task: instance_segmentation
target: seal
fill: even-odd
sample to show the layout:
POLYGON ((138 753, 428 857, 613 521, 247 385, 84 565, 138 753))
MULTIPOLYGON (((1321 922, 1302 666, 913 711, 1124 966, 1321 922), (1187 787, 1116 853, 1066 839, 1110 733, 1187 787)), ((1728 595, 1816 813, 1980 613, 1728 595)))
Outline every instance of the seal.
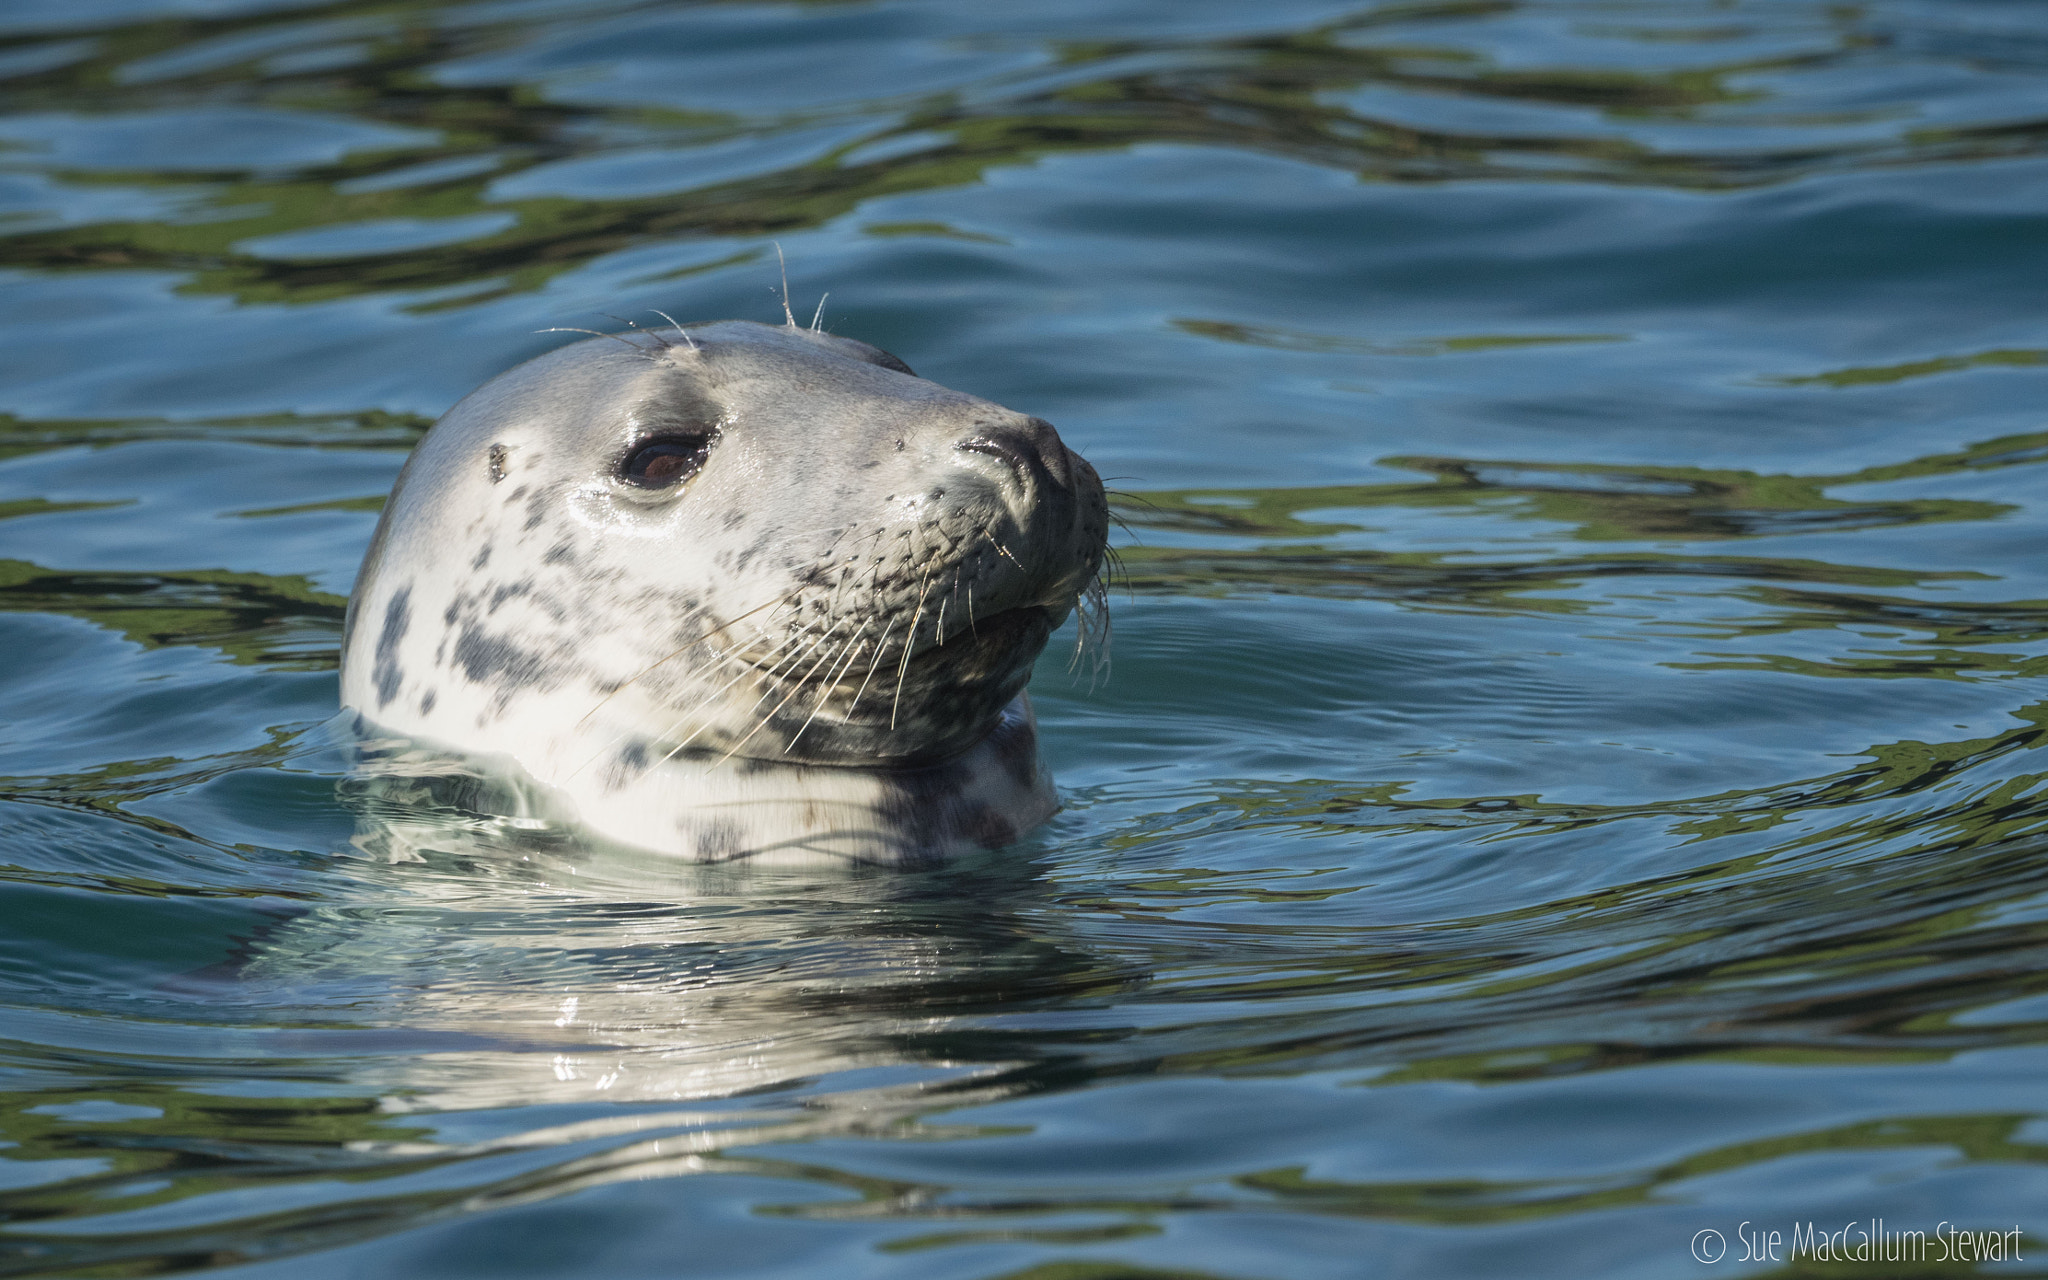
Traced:
POLYGON ((1023 686, 1051 633, 1079 606, 1085 634, 1104 623, 1100 577, 1109 512, 1099 477, 1046 422, 920 378, 887 351, 812 329, 727 321, 590 337, 508 370, 458 403, 423 437, 396 482, 358 574, 344 628, 340 700, 382 760, 463 757, 538 784, 542 812, 620 843, 700 861, 920 863, 1012 842, 1058 809, 1023 686))

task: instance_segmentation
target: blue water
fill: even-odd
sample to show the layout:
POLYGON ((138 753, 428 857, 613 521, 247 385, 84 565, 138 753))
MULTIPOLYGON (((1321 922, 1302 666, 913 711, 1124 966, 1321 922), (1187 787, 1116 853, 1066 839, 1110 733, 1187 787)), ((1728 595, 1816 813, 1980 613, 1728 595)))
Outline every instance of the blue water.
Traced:
POLYGON ((954 1277, 993 1280, 2048 1274, 2048 755, 2048 117, 2048 7, 2026 0, 1565 0, 719 3, 13 0, 0 11, 0 851, 0 1274, 90 1277, 954 1277), (678 867, 480 827, 424 862, 380 861, 330 733, 342 605, 383 494, 421 429, 486 376, 614 318, 779 318, 778 241, 797 307, 948 384, 1051 419, 1120 491, 1112 669, 1071 674, 1058 636, 1033 688, 1066 811, 1023 846, 934 872, 798 876, 678 867), (1791 1258, 1802 1227, 1854 1252, 1873 1221, 1926 1236, 1918 1260, 1791 1258))

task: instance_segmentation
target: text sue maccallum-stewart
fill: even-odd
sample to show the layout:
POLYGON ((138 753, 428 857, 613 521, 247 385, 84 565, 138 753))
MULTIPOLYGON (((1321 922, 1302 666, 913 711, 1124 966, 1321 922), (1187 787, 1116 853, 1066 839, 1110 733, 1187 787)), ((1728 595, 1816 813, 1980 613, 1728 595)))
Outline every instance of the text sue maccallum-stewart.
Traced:
POLYGON ((1849 1223, 1829 1232, 1812 1222, 1794 1223, 1788 1235, 1775 1230, 1767 1232, 1746 1220, 1737 1228, 1738 1261, 1905 1261, 1957 1262, 2023 1260, 2019 1252, 2021 1229, 2016 1226, 2006 1231, 1970 1231, 1943 1220, 1933 1231, 1887 1229, 1883 1218, 1849 1223))

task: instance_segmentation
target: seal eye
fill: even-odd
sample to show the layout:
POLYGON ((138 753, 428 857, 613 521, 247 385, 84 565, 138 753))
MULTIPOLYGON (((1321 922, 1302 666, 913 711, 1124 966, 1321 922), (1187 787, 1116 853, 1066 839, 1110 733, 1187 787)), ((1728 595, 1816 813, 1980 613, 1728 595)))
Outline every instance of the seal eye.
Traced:
POLYGON ((704 464, 714 439, 711 435, 671 435, 644 441, 633 448, 621 466, 621 478, 635 486, 652 489, 670 487, 694 475, 704 464))

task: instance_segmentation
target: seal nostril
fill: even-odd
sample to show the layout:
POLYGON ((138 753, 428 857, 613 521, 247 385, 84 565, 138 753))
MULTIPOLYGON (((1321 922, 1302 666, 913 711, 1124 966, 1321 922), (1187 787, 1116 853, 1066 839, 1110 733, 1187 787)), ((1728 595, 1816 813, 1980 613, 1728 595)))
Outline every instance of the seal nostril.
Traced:
POLYGON ((955 446, 960 450, 984 453, 1002 460, 1012 468, 1021 485, 1048 479, 1061 488, 1070 487, 1071 479, 1066 450, 1055 429, 1043 419, 1029 418, 1015 425, 986 426, 955 446))
POLYGON ((1033 474, 1033 455, 1022 448, 1015 440, 997 433, 984 433, 964 440, 955 446, 958 450, 985 454, 1001 461, 1009 467, 1020 484, 1028 486, 1033 474))

